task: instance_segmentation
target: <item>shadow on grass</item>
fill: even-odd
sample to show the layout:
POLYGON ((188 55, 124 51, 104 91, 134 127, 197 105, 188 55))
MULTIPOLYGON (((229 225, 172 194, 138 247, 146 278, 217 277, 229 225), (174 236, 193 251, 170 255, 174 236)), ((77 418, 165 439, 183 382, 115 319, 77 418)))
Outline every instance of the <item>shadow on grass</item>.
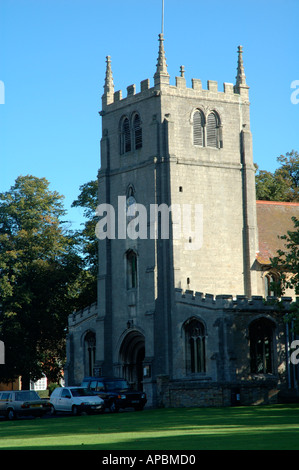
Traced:
POLYGON ((157 437, 130 439, 119 442, 114 442, 102 444, 100 442, 91 444, 85 443, 68 444, 68 445, 62 443, 53 445, 49 444, 45 444, 41 446, 34 445, 21 445, 4 447, 0 450, 87 450, 110 451, 136 451, 140 450, 163 451, 184 451, 215 450, 299 450, 299 430, 295 433, 290 430, 279 432, 257 432, 248 436, 240 434, 217 435, 217 433, 210 435, 195 435, 190 434, 173 437, 157 437))
POLYGON ((299 449, 299 405, 290 406, 252 407, 224 408, 218 409, 202 408, 146 410, 139 412, 120 413, 116 415, 108 414, 97 416, 90 416, 45 418, 34 420, 21 420, 13 422, 0 422, 0 448, 2 449, 83 450, 204 450, 240 449, 245 450, 261 449, 266 450, 270 449, 287 450, 299 449))

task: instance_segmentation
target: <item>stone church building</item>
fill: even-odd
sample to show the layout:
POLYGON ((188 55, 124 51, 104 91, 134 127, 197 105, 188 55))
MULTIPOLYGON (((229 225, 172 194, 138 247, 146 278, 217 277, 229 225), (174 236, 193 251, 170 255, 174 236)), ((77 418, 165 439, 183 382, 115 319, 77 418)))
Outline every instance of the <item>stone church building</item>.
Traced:
POLYGON ((99 238, 98 303, 69 316, 65 378, 68 385, 80 384, 85 375, 112 375, 124 377, 135 387, 146 392, 149 406, 227 406, 238 403, 245 404, 273 403, 283 394, 297 390, 298 369, 290 360, 293 331, 284 320, 292 300, 289 296, 282 299, 283 308, 278 308, 271 291, 271 281, 276 275, 270 268, 270 257, 276 254, 280 242, 277 237, 293 227, 291 217, 299 214, 299 204, 275 203, 256 200, 250 117, 249 89, 244 72, 242 46, 238 48, 236 84, 224 83, 223 91, 219 91, 217 81, 208 81, 206 90, 199 79, 192 79, 192 87, 187 87, 184 66, 171 86, 166 62, 163 35, 159 34, 158 59, 152 87, 148 79, 142 81, 138 91, 135 85, 127 86, 127 94, 124 98, 121 91, 115 91, 110 58, 108 56, 102 106, 101 167, 98 174, 99 190, 99 205, 105 204, 113 208, 114 220, 106 218, 106 235, 99 238), (144 208, 151 215, 151 207, 157 208, 155 219, 148 217, 146 225, 142 230, 136 225, 131 235, 126 229, 144 208), (161 234, 162 207, 168 209, 168 237, 161 234), (168 208, 181 208, 178 214, 168 208))

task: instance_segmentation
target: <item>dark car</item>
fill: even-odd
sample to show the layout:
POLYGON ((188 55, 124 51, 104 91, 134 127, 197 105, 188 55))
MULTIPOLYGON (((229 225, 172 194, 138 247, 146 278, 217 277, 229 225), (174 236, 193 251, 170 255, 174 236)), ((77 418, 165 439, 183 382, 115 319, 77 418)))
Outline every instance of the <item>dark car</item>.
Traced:
POLYGON ((142 410, 147 401, 145 392, 133 390, 127 381, 123 378, 95 377, 85 377, 81 385, 82 386, 87 388, 95 393, 104 400, 106 409, 107 407, 112 412, 116 412, 120 409, 133 408, 136 410, 142 410))

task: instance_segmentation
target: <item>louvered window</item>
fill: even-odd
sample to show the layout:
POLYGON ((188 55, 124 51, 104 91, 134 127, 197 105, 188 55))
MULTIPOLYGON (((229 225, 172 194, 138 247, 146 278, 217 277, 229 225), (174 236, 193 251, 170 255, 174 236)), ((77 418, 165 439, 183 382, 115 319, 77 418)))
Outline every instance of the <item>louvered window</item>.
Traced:
POLYGON ((217 121, 215 113, 210 113, 207 120, 207 146, 210 147, 216 147, 217 149, 217 121))
POLYGON ((129 120, 126 118, 123 125, 124 132, 124 136, 125 152, 127 152, 131 151, 131 140, 130 129, 129 120))
POLYGON ((121 135, 121 153, 131 152, 131 139, 130 126, 128 118, 125 118, 122 124, 121 135))
POLYGON ((135 149, 138 149, 142 147, 142 132, 140 116, 137 114, 136 116, 135 114, 133 126, 134 126, 134 135, 135 145, 135 149))
POLYGON ((200 111, 196 111, 193 118, 193 141, 194 145, 201 146, 205 145, 204 144, 204 119, 202 114, 200 111))

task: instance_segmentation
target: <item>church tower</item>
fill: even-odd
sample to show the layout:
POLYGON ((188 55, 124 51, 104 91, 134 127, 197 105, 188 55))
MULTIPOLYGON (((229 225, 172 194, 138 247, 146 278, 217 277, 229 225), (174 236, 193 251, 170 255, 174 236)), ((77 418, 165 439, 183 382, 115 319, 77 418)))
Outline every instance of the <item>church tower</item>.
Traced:
POLYGON ((257 237, 254 170, 250 127, 249 92, 244 71, 242 46, 238 50, 237 76, 235 84, 225 83, 223 91, 219 91, 217 82, 209 80, 205 90, 199 79, 192 79, 192 88, 187 88, 184 67, 180 67, 179 76, 175 77, 175 85, 171 85, 166 62, 163 34, 159 34, 158 58, 152 88, 148 79, 142 81, 138 91, 135 85, 128 86, 126 96, 115 90, 110 56, 107 62, 102 108, 101 168, 98 175, 100 216, 102 221, 98 228, 99 242, 99 265, 95 368, 102 373, 124 376, 139 388, 143 387, 151 398, 155 396, 155 379, 165 374, 171 377, 181 376, 185 372, 176 363, 176 338, 183 319, 176 303, 175 290, 192 290, 215 295, 245 295, 250 297, 256 293, 257 281, 254 265, 257 251, 257 237), (105 219, 105 233, 99 229, 105 219))
POLYGON ((99 251, 98 298, 97 303, 70 315, 68 320, 66 384, 79 385, 85 376, 99 377, 103 375, 122 377, 147 394, 147 406, 229 406, 238 402, 243 405, 276 403, 279 392, 297 387, 298 371, 290 362, 288 354, 292 335, 284 318, 290 310, 292 297, 281 297, 283 308, 279 308, 267 290, 266 298, 261 295, 269 267, 268 256, 275 251, 269 239, 277 228, 270 223, 287 208, 261 205, 258 215, 261 251, 258 255, 257 205, 255 194, 255 169, 253 164, 249 93, 243 61, 243 49, 240 45, 237 52, 237 70, 235 83, 224 83, 223 90, 219 91, 217 82, 209 80, 205 89, 200 79, 192 79, 191 87, 187 87, 184 65, 180 68, 174 84, 170 84, 164 45, 164 37, 162 32, 159 36, 158 58, 151 87, 149 79, 143 80, 137 90, 135 85, 129 85, 125 96, 115 89, 111 58, 107 57, 102 106, 101 167, 98 174, 99 192, 97 234, 99 251))

